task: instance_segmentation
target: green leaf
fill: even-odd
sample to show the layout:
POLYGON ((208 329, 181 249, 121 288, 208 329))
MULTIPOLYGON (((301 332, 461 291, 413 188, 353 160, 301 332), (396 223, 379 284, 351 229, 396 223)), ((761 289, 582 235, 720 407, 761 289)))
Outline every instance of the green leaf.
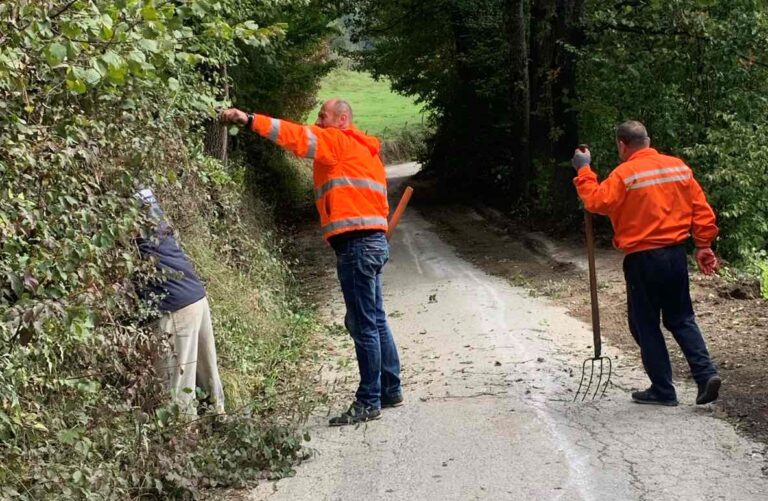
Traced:
POLYGON ((127 65, 121 66, 110 66, 108 70, 108 77, 111 82, 115 84, 121 84, 125 82, 125 78, 128 72, 127 65))
POLYGON ((128 61, 137 63, 142 64, 146 62, 146 56, 142 51, 134 50, 126 55, 128 61))
POLYGON ((21 295, 21 294, 24 289, 24 285, 19 276, 15 273, 8 273, 8 281, 11 282, 11 289, 17 296, 21 295))
POLYGON ((57 42, 55 42, 48 46, 46 53, 46 57, 47 61, 50 66, 56 66, 62 63, 67 56, 67 48, 63 45, 57 42))
POLYGON ((148 39, 141 39, 138 44, 141 48, 149 52, 155 53, 158 52, 158 44, 156 40, 148 39))
POLYGON ((78 390, 84 393, 97 393, 101 388, 100 382, 94 381, 82 381, 77 384, 78 390))
POLYGON ((79 37, 82 33, 81 28, 73 21, 65 21, 60 24, 60 27, 62 34, 69 38, 75 38, 79 37))
POLYGON ((93 86, 101 80, 101 76, 99 72, 92 68, 85 71, 85 80, 89 85, 93 86))
POLYGON ((112 50, 108 50, 101 56, 101 60, 109 66, 118 66, 124 62, 123 58, 112 50))
POLYGON ((81 49, 79 45, 75 42, 68 41, 66 45, 67 53, 67 57, 71 58, 69 59, 73 59, 76 57, 81 53, 81 49))
POLYGON ((57 433, 57 439, 62 443, 66 445, 71 445, 79 438, 80 434, 77 429, 72 429, 68 430, 62 430, 57 433))
POLYGON ((152 3, 147 3, 141 10, 141 15, 145 20, 149 21, 153 21, 158 19, 158 13, 155 7, 152 3))
POLYGON ((70 79, 68 76, 66 83, 67 89, 77 94, 82 94, 86 92, 87 88, 86 83, 79 79, 74 78, 70 79))
POLYGON ((167 82, 168 88, 172 91, 176 91, 178 90, 180 86, 179 82, 176 78, 170 77, 167 82))

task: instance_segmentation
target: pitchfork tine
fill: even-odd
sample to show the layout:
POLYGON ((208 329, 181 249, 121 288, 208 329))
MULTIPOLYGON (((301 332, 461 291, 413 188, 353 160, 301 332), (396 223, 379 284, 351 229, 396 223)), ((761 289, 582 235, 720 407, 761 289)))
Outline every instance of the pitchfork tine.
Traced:
POLYGON ((574 402, 582 394, 582 402, 590 395, 591 386, 595 383, 595 389, 591 396, 592 400, 603 397, 608 387, 612 374, 612 363, 610 358, 601 356, 602 346, 601 342, 599 313, 595 259, 595 254, 592 215, 585 210, 585 223, 589 269, 590 291, 594 348, 594 356, 584 361, 582 368, 582 375, 578 389, 574 397, 574 402), (590 373, 586 388, 582 391, 586 374, 586 364, 590 362, 590 373), (599 360, 599 371, 596 382, 594 381, 596 365, 599 360), (608 369, 606 375, 606 364, 608 369))
POLYGON ((604 364, 603 363, 603 358, 601 358, 600 361, 600 370, 597 381, 595 392, 592 397, 593 401, 596 398, 599 391, 602 383, 603 373, 604 364))
POLYGON ((584 401, 589 394, 592 385, 594 373, 594 363, 591 363, 590 366, 591 369, 589 378, 588 383, 583 396, 582 401, 584 401))

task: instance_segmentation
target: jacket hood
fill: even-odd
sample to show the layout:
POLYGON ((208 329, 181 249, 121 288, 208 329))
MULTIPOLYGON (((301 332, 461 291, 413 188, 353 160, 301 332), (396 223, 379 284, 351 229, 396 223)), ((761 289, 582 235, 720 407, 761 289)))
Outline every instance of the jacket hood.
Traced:
POLYGON ((342 132, 366 147, 370 152, 374 156, 379 154, 381 148, 381 144, 378 138, 371 136, 365 134, 355 127, 351 125, 349 128, 341 130, 342 132))

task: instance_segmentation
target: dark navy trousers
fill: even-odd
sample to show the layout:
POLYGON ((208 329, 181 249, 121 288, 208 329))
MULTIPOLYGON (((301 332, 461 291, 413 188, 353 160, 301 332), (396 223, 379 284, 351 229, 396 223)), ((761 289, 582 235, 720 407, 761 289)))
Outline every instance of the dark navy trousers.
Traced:
POLYGON ((708 352, 706 344, 696 323, 690 296, 686 249, 683 244, 629 254, 625 257, 623 267, 626 280, 629 328, 640 348, 644 368, 652 383, 651 388, 658 397, 664 399, 676 399, 669 356, 660 325, 660 319, 682 349, 696 383, 701 386, 717 372, 708 352))

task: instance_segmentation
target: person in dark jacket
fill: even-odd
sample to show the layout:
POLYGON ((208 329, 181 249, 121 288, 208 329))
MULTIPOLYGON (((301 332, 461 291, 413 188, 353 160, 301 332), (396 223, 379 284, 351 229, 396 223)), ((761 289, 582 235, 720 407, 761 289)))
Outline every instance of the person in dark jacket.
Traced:
POLYGON ((168 337, 173 348, 172 354, 158 362, 158 373, 163 377, 172 396, 181 407, 181 412, 189 416, 196 416, 195 390, 198 386, 206 392, 218 413, 224 414, 224 395, 219 373, 210 310, 204 286, 196 274, 192 264, 179 245, 167 220, 152 191, 145 188, 139 190, 135 195, 156 225, 150 236, 136 240, 142 256, 153 260, 158 270, 162 275, 162 279, 148 285, 140 294, 144 299, 156 302, 161 315, 154 325, 156 331, 168 337))

